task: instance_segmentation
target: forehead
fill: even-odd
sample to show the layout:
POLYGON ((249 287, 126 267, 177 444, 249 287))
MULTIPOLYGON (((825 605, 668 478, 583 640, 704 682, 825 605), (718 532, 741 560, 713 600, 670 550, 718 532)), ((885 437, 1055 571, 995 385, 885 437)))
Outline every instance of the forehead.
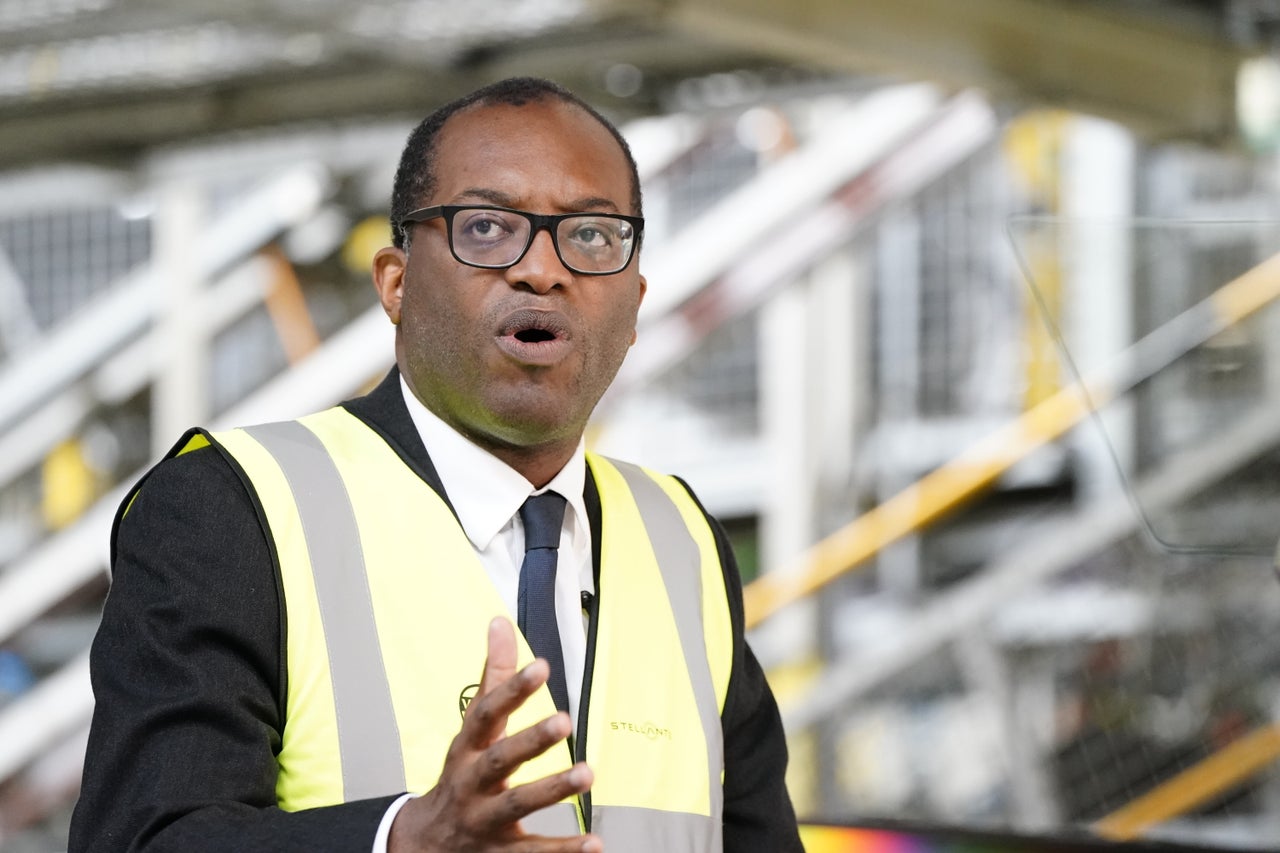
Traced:
POLYGON ((576 202, 591 199, 606 200, 621 212, 630 209, 631 175, 628 162, 617 141, 601 123, 574 104, 548 99, 517 106, 503 104, 477 105, 453 115, 444 126, 437 141, 434 166, 435 197, 430 203, 448 203, 475 191, 510 197, 510 203, 541 211, 544 207, 572 209, 576 202))

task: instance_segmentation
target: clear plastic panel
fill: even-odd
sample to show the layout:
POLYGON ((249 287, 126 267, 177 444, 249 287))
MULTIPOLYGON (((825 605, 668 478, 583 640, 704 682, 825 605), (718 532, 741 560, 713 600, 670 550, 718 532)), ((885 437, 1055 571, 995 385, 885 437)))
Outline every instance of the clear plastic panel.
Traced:
MULTIPOLYGON (((1064 441, 1106 473, 1081 486, 1096 495, 1122 488, 1157 545, 1174 553, 1273 554, 1280 534, 1280 221, 1083 220, 1048 217, 1017 217, 1008 221, 1009 238, 1052 342, 1038 388, 1029 388, 1030 399, 1079 384, 1089 399, 1089 415, 1064 441)), ((1028 357, 1037 358, 1032 340, 1028 357)))

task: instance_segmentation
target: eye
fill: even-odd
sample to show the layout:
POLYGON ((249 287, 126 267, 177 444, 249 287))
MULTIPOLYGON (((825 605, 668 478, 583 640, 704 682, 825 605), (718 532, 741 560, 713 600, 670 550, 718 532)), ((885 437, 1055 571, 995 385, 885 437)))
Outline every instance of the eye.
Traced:
POLYGON ((625 241, 630 236, 630 227, 627 223, 604 218, 592 218, 590 219, 575 220, 569 236, 572 241, 581 247, 599 250, 608 248, 621 241, 625 241))
POLYGON ((609 241, 609 235, 600 229, 590 226, 575 229, 573 239, 577 242, 584 245, 601 246, 606 245, 609 241))
POLYGON ((460 212, 455 223, 455 235, 469 243, 478 244, 490 244, 504 240, 515 232, 508 217, 497 211, 482 210, 460 212))

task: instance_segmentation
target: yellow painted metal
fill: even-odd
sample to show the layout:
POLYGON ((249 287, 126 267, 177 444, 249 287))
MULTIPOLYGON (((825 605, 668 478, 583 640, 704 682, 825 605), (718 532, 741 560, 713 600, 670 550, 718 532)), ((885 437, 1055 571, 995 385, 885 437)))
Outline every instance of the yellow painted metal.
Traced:
POLYGON ((78 519, 90 507, 101 492, 103 475, 86 456, 83 442, 78 439, 70 439, 62 442, 52 449, 42 462, 40 470, 42 490, 41 513, 46 526, 52 530, 62 529, 78 519))
POLYGON ((1182 814, 1232 788, 1280 758, 1280 723, 1258 729, 1238 739, 1212 755, 1099 821, 1094 828, 1099 835, 1112 840, 1122 841, 1136 839, 1147 829, 1182 814))
MULTIPOLYGON (((919 530, 984 489, 1022 457, 1059 436, 1087 416, 1091 405, 1101 405, 1143 377, 1131 376, 1116 384, 1110 372, 1058 392, 904 491, 845 526, 811 548, 795 567, 767 574, 744 588, 746 626, 754 627, 781 608, 820 589, 835 578, 862 565, 864 561, 903 535, 919 530)), ((1133 839, 1150 827, 1176 817, 1245 780, 1280 757, 1280 723, 1249 734, 1097 823, 1095 830, 1102 836, 1117 840, 1133 839)), ((1280 255, 1273 256, 1220 288, 1206 300, 1212 322, 1192 332, 1197 338, 1181 341, 1184 351, 1238 322, 1280 297, 1280 255)))
MULTIPOLYGON (((1037 298, 1025 300, 1023 316, 1024 405, 1028 408, 1046 400, 1062 388, 1061 368, 1054 339, 1041 313, 1046 311, 1053 326, 1061 326, 1063 299, 1061 258, 1058 245, 1045 234, 1030 234, 1025 252, 1028 273, 1038 292, 1037 298)), ((1006 158, 1021 181, 1034 207, 1055 216, 1060 211, 1062 162, 1064 144, 1074 118, 1073 114, 1060 110, 1033 110, 1021 115, 1006 127, 1002 140, 1006 158)))
MULTIPOLYGON (((854 569, 891 542, 928 525, 986 488, 1020 459, 1063 434, 1087 416, 1091 406, 1101 406, 1119 392, 1113 370, 1070 385, 991 434, 949 462, 813 546, 793 565, 767 574, 744 588, 746 626, 753 627, 785 606, 812 593, 843 574, 854 569)), ((1226 284, 1190 312, 1208 307, 1208 321, 1192 331, 1195 337, 1181 342, 1183 353, 1280 297, 1280 255, 1274 256, 1226 284)), ((1131 376, 1121 383, 1126 389, 1145 376, 1131 376)))
MULTIPOLYGON (((1089 403, 1075 384, 1044 401, 954 459, 816 544, 802 557, 800 570, 781 570, 767 574, 744 588, 747 627, 753 627, 786 605, 811 594, 844 573, 855 568, 884 547, 911 532, 919 530, 987 487, 1019 460, 1079 422, 1089 412, 1089 403)), ((1089 389, 1095 401, 1102 397, 1103 387, 1089 389)))
POLYGON ((275 328, 289 363, 296 364, 320 347, 321 339, 308 308, 300 281, 292 264, 280 249, 274 246, 264 250, 263 255, 270 263, 272 268, 272 284, 264 300, 266 308, 275 328))

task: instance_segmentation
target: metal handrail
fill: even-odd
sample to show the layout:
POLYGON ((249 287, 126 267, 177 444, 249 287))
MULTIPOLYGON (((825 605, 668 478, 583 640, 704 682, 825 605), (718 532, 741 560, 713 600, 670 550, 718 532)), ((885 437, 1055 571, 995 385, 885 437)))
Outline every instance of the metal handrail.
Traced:
POLYGON ((683 228, 663 248, 662 254, 645 259, 645 276, 662 285, 650 290, 640 312, 641 324, 665 316, 716 279, 743 254, 776 233, 779 222, 785 222, 815 205, 823 204, 846 183, 875 164, 896 147, 909 141, 938 109, 942 99, 934 88, 921 83, 880 89, 829 118, 822 131, 808 143, 792 151, 721 200, 709 212, 683 228))
MULTIPOLYGON (((380 307, 371 308, 334 336, 318 351, 216 419, 214 428, 286 418, 331 404, 360 390, 370 379, 389 366, 391 358, 390 325, 380 307)), ((144 471, 139 471, 97 501, 74 525, 44 543, 0 577, 0 644, 38 616, 98 576, 106 564, 106 549, 111 520, 123 496, 144 471)))
POLYGON ((603 400, 600 413, 607 417, 610 406, 685 358, 712 332, 762 302, 781 283, 795 280, 818 259, 828 256, 888 207, 920 190, 965 160, 994 137, 998 126, 989 104, 974 93, 964 93, 940 102, 928 87, 902 87, 857 104, 836 119, 820 138, 797 150, 719 202, 701 221, 717 227, 712 234, 701 224, 686 229, 644 264, 646 277, 662 286, 651 288, 641 309, 639 339, 603 400))
MULTIPOLYGON (((29 470, 55 446, 73 434, 96 405, 118 403, 138 392, 151 380, 155 359, 156 342, 154 328, 140 336, 132 335, 120 349, 77 381, 70 382, 0 436, 0 488, 4 488, 29 470)), ((269 277, 265 262, 256 257, 237 267, 205 291, 196 310, 214 333, 223 329, 266 299, 269 277)))
MULTIPOLYGON (((296 366, 270 382, 215 421, 214 428, 276 420, 319 409, 357 393, 390 366, 393 330, 380 306, 369 309, 296 366)), ((0 643, 53 606, 106 571, 110 524, 118 506, 142 470, 124 484, 98 500, 79 521, 46 543, 0 579, 0 643)), ((91 717, 93 702, 85 665, 77 658, 0 712, 0 782, 27 765, 59 736, 79 730, 91 717), (57 715, 47 716, 30 710, 42 707, 51 695, 56 696, 57 715)))
POLYGON ((1133 344, 1094 375, 1070 385, 979 441, 960 455, 817 543, 789 566, 763 576, 743 589, 747 626, 754 627, 789 604, 815 593, 836 579, 856 569, 889 544, 925 527, 980 493, 1014 465, 1081 422, 1089 413, 1151 376, 1177 358, 1280 297, 1280 255, 1275 255, 1218 289, 1215 293, 1133 344))
MULTIPOLYGON (((108 292, 83 307, 70 320, 0 370, 0 430, 6 430, 38 404, 90 372, 126 344, 153 319, 159 301, 154 296, 162 285, 159 273, 148 263, 128 274, 108 292)), ((198 246, 193 247, 191 260, 196 276, 213 279, 287 229, 313 213, 327 192, 328 173, 318 165, 305 163, 261 185, 211 221, 198 246)))
POLYGON ((1094 825, 1094 831, 1103 837, 1117 841, 1129 841, 1140 837, 1147 829, 1184 814, 1228 791, 1280 759, 1280 723, 1274 723, 1256 729, 1241 737, 1107 816, 1094 825))
MULTIPOLYGON (((826 214, 821 200, 848 188, 848 183, 885 164, 903 144, 906 135, 957 129, 938 117, 978 116, 986 139, 994 126, 989 108, 970 97, 940 106, 928 87, 912 86, 893 90, 892 96, 870 99, 835 125, 814 148, 757 177, 747 191, 777 201, 779 185, 792 191, 792 206, 817 205, 826 214), (809 176, 808 189, 796 196, 797 170, 809 176), (875 111, 883 120, 885 109, 895 112, 895 122, 870 121, 875 111), (851 148, 846 141, 856 125, 861 143, 851 148)), ((0 643, 102 572, 111 518, 127 490, 126 484, 105 495, 73 526, 36 549, 0 578, 0 643)), ((255 422, 291 416, 331 404, 337 395, 351 394, 390 360, 392 344, 376 345, 371 339, 391 329, 379 308, 374 308, 324 345, 320 350, 218 420, 223 425, 255 422)), ((151 361, 134 361, 128 353, 146 350, 146 341, 139 341, 99 370, 108 383, 133 388, 153 375, 151 361)), ((20 738, 10 757, 0 764, 0 780, 39 754, 36 738, 20 738)), ((86 681, 67 703, 78 709, 81 723, 88 720, 93 701, 86 681)), ((661 246, 650 261, 655 270, 674 269, 679 246, 661 246)), ((700 285, 713 284, 724 268, 713 264, 704 283, 681 278, 688 290, 698 292, 700 285)), ((46 405, 46 409, 64 409, 75 402, 70 391, 46 405)), ((12 707, 0 715, 0 732, 4 731, 8 714, 19 712, 12 707)), ((837 200, 847 214, 866 213, 865 207, 854 210, 837 200)), ((735 193, 733 207, 741 209, 741 193, 735 193)), ((664 290, 677 284, 664 280, 664 290)))
MULTIPOLYGON (((1280 254, 1244 273, 1133 345, 1099 373, 1056 394, 896 496, 842 528, 811 549, 800 569, 784 575, 767 575, 744 589, 747 625, 754 626, 782 608, 865 564, 866 559, 902 536, 922 528, 980 492, 1014 464, 1080 422, 1093 409, 1119 396, 1203 342, 1280 298, 1280 254)), ((1120 497, 1087 511, 1049 535, 1010 554, 976 578, 931 602, 916 618, 909 638, 891 648, 829 666, 820 685, 782 712, 788 730, 803 729, 832 714, 849 701, 979 623, 996 606, 1033 585, 1078 564, 1079 560, 1138 528, 1139 519, 1126 498, 1120 497)), ((1102 837, 1126 841, 1221 794, 1280 759, 1280 724, 1257 728, 1101 820, 1093 827, 1102 837)), ((1271 403, 1204 447, 1173 460, 1137 486, 1136 491, 1145 506, 1163 506, 1198 491, 1280 442, 1280 405, 1271 403)))
MULTIPOLYGON (((1008 552, 976 576, 952 586, 914 612, 911 630, 891 644, 829 665, 820 684, 786 705, 782 712, 787 729, 795 731, 809 727, 902 670, 936 652, 944 644, 979 625, 997 607, 1037 584, 1078 565, 1082 560, 1137 530, 1139 521, 1125 496, 1118 495, 1075 514, 1008 552)), ((1201 446, 1174 457, 1134 487, 1140 499, 1151 507, 1164 507, 1195 494, 1280 443, 1280 401, 1272 401, 1201 446)))

